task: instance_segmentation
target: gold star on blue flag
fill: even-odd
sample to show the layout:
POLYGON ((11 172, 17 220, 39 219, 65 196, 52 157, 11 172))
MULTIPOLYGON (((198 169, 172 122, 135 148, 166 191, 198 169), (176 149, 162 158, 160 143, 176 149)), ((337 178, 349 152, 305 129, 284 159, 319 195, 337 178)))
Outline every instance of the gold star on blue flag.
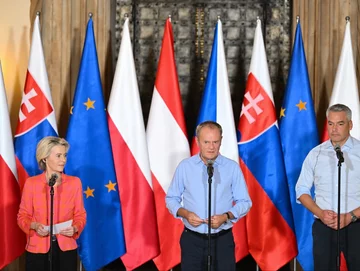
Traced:
POLYGON ((295 186, 301 170, 302 164, 309 151, 318 144, 319 140, 314 107, 309 80, 305 53, 303 45, 300 23, 297 23, 294 45, 284 100, 282 108, 286 108, 286 117, 283 110, 283 117, 280 118, 280 134, 282 145, 289 190, 298 248, 298 254, 297 259, 304 270, 314 270, 313 264, 312 245, 312 224, 314 219, 312 214, 304 207, 296 202, 295 186))
POLYGON ((99 69, 94 34, 92 17, 90 18, 88 24, 76 88, 72 108, 76 108, 71 113, 66 137, 70 145, 67 164, 65 170, 67 174, 77 176, 81 179, 84 192, 86 196, 84 203, 87 213, 87 223, 78 241, 80 258, 87 271, 94 271, 99 269, 123 255, 125 251, 125 245, 119 193, 115 192, 109 193, 105 186, 111 188, 116 184, 108 181, 116 179, 109 133, 99 69))

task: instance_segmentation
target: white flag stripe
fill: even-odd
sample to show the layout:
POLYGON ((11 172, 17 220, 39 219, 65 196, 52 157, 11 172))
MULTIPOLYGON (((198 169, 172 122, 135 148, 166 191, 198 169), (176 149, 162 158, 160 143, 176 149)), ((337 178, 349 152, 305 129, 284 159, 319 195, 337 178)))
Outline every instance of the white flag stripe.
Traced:
POLYGON ((185 158, 190 156, 188 141, 180 127, 169 110, 167 106, 155 87, 153 92, 152 103, 147 127, 147 139, 150 158, 150 166, 153 173, 166 194, 173 176, 173 174, 178 164, 185 158))
POLYGON ((360 140, 360 107, 359 100, 358 87, 354 62, 352 46, 350 26, 350 21, 346 23, 346 24, 343 44, 335 78, 332 94, 330 101, 330 106, 339 103, 347 105, 352 111, 352 116, 353 128, 351 131, 351 135, 360 140))
POLYGON ((141 105, 140 101, 138 85, 136 77, 134 60, 133 58, 128 23, 128 19, 125 20, 123 31, 123 35, 115 75, 108 106, 108 111, 111 118, 130 150, 148 183, 152 188, 151 174, 149 160, 148 156, 145 130, 141 105), (133 116, 129 116, 129 112, 133 112, 133 116), (137 137, 132 136, 137 134, 137 137))
POLYGON ((9 113, 8 108, 5 88, 2 70, 1 61, 0 64, 0 129, 1 133, 0 138, 0 154, 9 168, 17 179, 17 172, 16 167, 15 158, 11 128, 9 117, 9 113))
POLYGON ((272 90, 267 60, 265 48, 264 43, 262 36, 261 24, 261 20, 258 19, 256 28, 255 32, 254 43, 253 51, 250 66, 250 71, 255 77, 267 93, 270 98, 274 104, 272 90), (256 52, 256 54, 253 53, 256 52))
MULTIPOLYGON (((34 79, 39 87, 43 92, 49 102, 51 106, 54 110, 50 89, 44 57, 43 48, 41 40, 40 29, 39 16, 37 15, 35 19, 32 38, 28 67, 28 71, 34 79)), ((56 122, 55 111, 54 111, 49 115, 48 120, 56 133, 57 133, 57 126, 56 122)))
POLYGON ((220 150, 221 154, 239 163, 239 156, 238 152, 237 145, 236 131, 231 98, 227 69, 225 56, 224 51, 224 43, 223 38, 222 25, 220 20, 218 20, 217 61, 217 111, 216 121, 222 126, 223 130, 223 136, 224 140, 222 142, 221 148, 220 150))

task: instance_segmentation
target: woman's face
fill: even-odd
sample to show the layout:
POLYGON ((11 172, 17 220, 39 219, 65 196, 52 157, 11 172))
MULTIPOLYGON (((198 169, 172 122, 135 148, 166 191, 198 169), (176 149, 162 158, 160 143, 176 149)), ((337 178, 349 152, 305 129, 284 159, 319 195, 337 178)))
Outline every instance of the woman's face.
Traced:
POLYGON ((46 168, 46 172, 50 174, 55 173, 62 173, 64 169, 66 162, 67 158, 67 154, 65 146, 59 145, 52 147, 50 154, 45 160, 46 168))

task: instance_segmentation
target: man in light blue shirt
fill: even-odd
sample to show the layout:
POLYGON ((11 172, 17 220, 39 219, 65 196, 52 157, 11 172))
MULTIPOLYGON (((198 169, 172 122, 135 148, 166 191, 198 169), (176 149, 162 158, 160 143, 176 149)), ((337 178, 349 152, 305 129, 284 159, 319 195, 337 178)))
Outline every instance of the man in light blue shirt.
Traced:
POLYGON ((337 236, 338 190, 338 167, 339 155, 343 154, 344 161, 341 167, 340 204, 340 246, 346 259, 349 271, 360 269, 360 258, 358 255, 358 245, 360 241, 360 224, 358 218, 360 215, 360 141, 350 136, 350 131, 353 125, 351 119, 351 110, 346 106, 342 104, 335 104, 327 109, 327 130, 330 139, 319 145, 310 151, 303 164, 302 170, 296 186, 296 197, 304 206, 314 214, 315 220, 312 230, 313 232, 313 248, 314 264, 315 270, 337 270, 337 236), (312 199, 310 191, 314 184, 315 199, 312 199))
POLYGON ((177 168, 166 196, 166 205, 170 212, 177 218, 182 218, 185 228, 180 241, 182 258, 181 262, 182 270, 206 270, 208 227, 208 175, 207 166, 210 160, 214 168, 211 187, 211 230, 213 267, 217 270, 235 270, 235 246, 231 229, 234 223, 247 214, 252 204, 243 175, 238 164, 234 161, 219 154, 222 137, 222 128, 217 122, 207 121, 198 125, 196 132, 196 140, 200 150, 198 154, 182 161, 177 168))

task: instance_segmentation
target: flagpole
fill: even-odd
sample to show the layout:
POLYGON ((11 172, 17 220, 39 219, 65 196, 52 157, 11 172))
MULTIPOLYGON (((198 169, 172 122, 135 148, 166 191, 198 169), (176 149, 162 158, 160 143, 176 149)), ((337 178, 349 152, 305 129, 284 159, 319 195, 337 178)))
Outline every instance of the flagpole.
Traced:
POLYGON ((135 43, 136 37, 136 22, 137 16, 136 7, 137 1, 135 0, 133 0, 132 9, 133 26, 133 56, 135 53, 135 47, 136 41, 135 43))
MULTIPOLYGON (((293 270, 296 271, 297 271, 297 258, 294 258, 293 266, 293 270)), ((300 16, 298 15, 297 14, 296 19, 297 24, 299 24, 300 16)))

